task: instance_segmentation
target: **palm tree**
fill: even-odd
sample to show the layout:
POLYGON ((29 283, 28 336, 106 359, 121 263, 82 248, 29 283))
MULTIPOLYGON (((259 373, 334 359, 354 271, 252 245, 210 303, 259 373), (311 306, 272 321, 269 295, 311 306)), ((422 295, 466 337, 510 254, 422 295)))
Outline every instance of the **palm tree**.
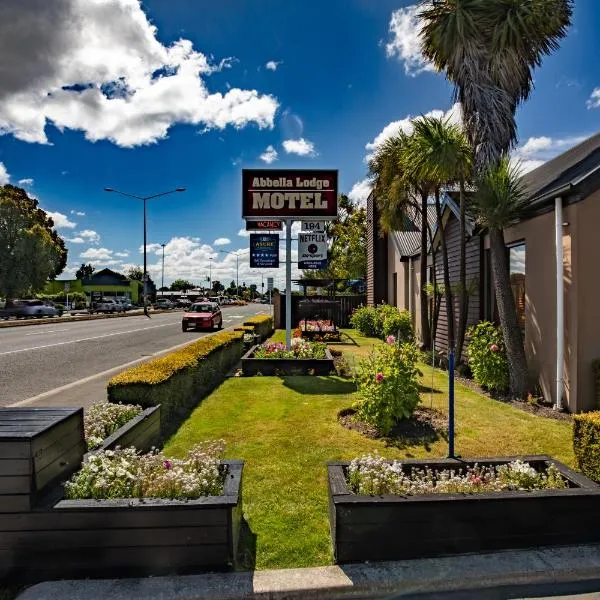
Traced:
POLYGON ((514 297, 511 290, 510 278, 505 282, 505 274, 509 272, 508 254, 505 245, 503 230, 516 222, 525 207, 526 195, 520 176, 518 167, 512 166, 506 154, 495 164, 480 172, 477 179, 477 187, 471 208, 480 225, 489 229, 492 271, 499 313, 504 314, 508 326, 502 328, 510 367, 510 385, 512 390, 519 389, 521 379, 527 380, 527 364, 521 361, 521 354, 514 354, 514 348, 523 349, 523 342, 517 318, 514 297), (501 286, 507 286, 509 294, 502 293, 501 286))
POLYGON ((466 230, 465 223, 466 215, 465 184, 471 178, 472 158, 472 149, 466 137, 459 126, 450 124, 448 120, 430 117, 421 117, 413 121, 414 133, 408 146, 407 159, 416 177, 422 181, 428 181, 435 193, 436 210, 442 254, 446 308, 448 323, 448 347, 453 350, 456 344, 458 360, 460 360, 465 334, 468 309, 468 298, 466 280, 466 230), (460 248, 459 313, 458 336, 455 335, 454 300, 450 283, 447 246, 442 220, 440 200, 440 192, 443 187, 458 184, 460 192, 460 248))
POLYGON ((384 231, 403 230, 406 225, 406 217, 409 212, 420 214, 421 218, 420 277, 421 284, 420 303, 420 314, 422 345, 423 349, 429 349, 431 345, 431 330, 429 318, 429 300, 424 290, 427 280, 427 246, 428 232, 427 209, 430 190, 421 182, 413 178, 406 159, 407 148, 410 142, 410 136, 402 133, 387 140, 377 151, 369 164, 369 170, 374 179, 374 192, 380 212, 380 225, 384 231))
MULTIPOLYGON (((467 135, 474 149, 476 171, 482 174, 494 166, 501 170, 502 157, 516 144, 517 134, 515 115, 518 105, 528 98, 533 86, 532 69, 541 65, 543 57, 558 49, 560 40, 566 35, 572 16, 573 0, 435 0, 425 4, 419 16, 422 22, 421 42, 423 53, 455 85, 455 98, 461 102, 467 135)), ((511 380, 511 393, 522 398, 526 390, 527 382, 526 359, 518 328, 504 248, 499 245, 499 238, 503 238, 502 230, 493 232, 496 241, 491 245, 492 261, 499 265, 506 265, 506 270, 497 272, 495 282, 500 318, 510 360, 511 380)))

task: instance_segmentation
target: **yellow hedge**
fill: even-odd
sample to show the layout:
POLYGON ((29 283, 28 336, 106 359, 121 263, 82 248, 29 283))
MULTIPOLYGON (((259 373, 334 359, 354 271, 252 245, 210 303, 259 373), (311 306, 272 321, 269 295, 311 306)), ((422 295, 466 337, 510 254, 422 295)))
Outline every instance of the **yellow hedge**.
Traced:
POLYGON ((264 339, 272 333, 273 329, 273 318, 268 315, 257 315, 250 318, 244 322, 244 326, 250 326, 254 327, 255 333, 264 339))
POLYGON ((574 452, 578 468, 588 477, 596 482, 600 482, 600 411, 592 412, 574 415, 573 442, 574 452))
POLYGON ((187 368, 192 368, 198 365, 198 361, 205 358, 215 351, 243 338, 243 333, 236 331, 226 331, 202 338, 178 350, 167 355, 129 369, 113 377, 109 382, 109 387, 130 384, 158 384, 165 381, 175 374, 187 368))

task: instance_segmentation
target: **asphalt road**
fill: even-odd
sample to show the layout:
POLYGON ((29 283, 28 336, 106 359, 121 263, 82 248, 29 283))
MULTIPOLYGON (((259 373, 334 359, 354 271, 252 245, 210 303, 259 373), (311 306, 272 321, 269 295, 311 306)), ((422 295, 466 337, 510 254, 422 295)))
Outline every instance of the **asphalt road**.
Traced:
MULTIPOLYGON (((44 325, 0 329, 0 406, 14 405, 47 406, 88 406, 105 398, 106 383, 113 375, 136 361, 148 360, 154 355, 210 334, 210 332, 181 332, 182 312, 156 314, 150 319, 144 316, 79 322, 60 322, 44 325)), ((256 304, 240 307, 223 307, 224 328, 236 326, 252 315, 268 311, 270 307, 256 304)))

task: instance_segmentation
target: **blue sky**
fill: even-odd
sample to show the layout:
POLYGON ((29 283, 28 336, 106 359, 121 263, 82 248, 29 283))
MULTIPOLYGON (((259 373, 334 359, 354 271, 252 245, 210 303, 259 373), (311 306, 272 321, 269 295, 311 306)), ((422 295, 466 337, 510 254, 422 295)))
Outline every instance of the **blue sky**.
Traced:
MULTIPOLYGON (((384 138, 408 126, 408 118, 433 111, 458 119, 459 109, 452 106, 452 88, 420 56, 411 2, 383 0, 243 0, 147 0, 55 0, 51 3, 34 0, 28 3, 14 2, 0 28, 4 48, 0 61, 3 83, 0 101, 0 182, 22 183, 53 214, 69 249, 69 266, 62 278, 69 278, 82 261, 119 270, 141 262, 142 212, 139 202, 103 192, 105 185, 143 196, 184 185, 188 191, 151 202, 148 217, 151 275, 160 282, 160 243, 165 243, 165 281, 183 277, 199 282, 207 276, 211 257, 213 277, 228 284, 235 276, 235 258, 218 250, 240 251, 240 282, 260 282, 260 273, 248 269, 247 238, 240 235, 241 169, 256 167, 338 168, 341 189, 360 203, 368 191, 365 158, 384 138), (62 25, 47 28, 44 17, 62 25)), ((535 72, 536 90, 518 114, 520 142, 515 154, 529 170, 600 129, 600 43, 597 32, 600 21, 600 5, 593 0, 577 0, 573 27, 560 49, 535 72)), ((274 274, 282 285, 282 271, 274 274)))

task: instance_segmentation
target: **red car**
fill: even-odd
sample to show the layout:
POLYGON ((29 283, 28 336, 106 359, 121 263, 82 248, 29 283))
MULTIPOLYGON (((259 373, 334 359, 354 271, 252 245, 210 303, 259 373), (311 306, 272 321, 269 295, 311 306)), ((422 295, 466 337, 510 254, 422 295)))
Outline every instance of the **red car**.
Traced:
POLYGON ((221 311, 218 304, 210 302, 201 302, 193 304, 184 314, 182 320, 182 329, 185 333, 189 328, 200 329, 221 329, 223 325, 223 319, 221 311))

